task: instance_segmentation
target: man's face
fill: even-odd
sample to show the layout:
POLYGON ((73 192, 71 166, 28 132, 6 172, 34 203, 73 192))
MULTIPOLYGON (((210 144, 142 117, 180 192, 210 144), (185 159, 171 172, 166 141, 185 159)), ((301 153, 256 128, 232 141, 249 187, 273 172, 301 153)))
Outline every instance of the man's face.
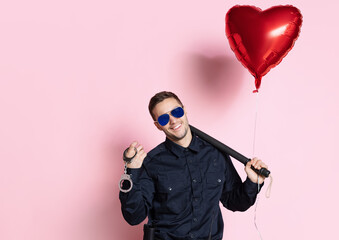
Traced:
POLYGON ((168 98, 157 104, 152 111, 155 118, 157 120, 160 115, 168 113, 170 117, 169 121, 165 126, 161 126, 158 122, 155 122, 155 124, 159 130, 162 130, 168 138, 174 142, 179 144, 179 145, 186 140, 192 140, 190 139, 185 139, 189 137, 188 135, 189 127, 185 109, 184 116, 180 118, 176 118, 171 115, 170 112, 174 109, 178 107, 182 107, 177 101, 176 99, 172 98, 168 98))

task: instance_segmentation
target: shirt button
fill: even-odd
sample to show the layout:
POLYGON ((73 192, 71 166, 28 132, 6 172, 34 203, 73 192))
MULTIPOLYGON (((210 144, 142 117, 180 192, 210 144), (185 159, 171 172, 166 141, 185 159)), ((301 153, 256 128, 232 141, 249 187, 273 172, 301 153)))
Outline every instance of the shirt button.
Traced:
POLYGON ((219 184, 221 181, 221 179, 216 180, 218 181, 219 184))
POLYGON ((192 232, 190 235, 190 239, 191 237, 193 239, 195 236, 192 232))
POLYGON ((193 221, 196 222, 199 220, 197 218, 193 218, 193 221))
POLYGON ((172 191, 172 188, 170 187, 167 188, 169 189, 167 190, 172 191))
POLYGON ((196 183, 198 181, 195 179, 193 179, 193 183, 196 183))

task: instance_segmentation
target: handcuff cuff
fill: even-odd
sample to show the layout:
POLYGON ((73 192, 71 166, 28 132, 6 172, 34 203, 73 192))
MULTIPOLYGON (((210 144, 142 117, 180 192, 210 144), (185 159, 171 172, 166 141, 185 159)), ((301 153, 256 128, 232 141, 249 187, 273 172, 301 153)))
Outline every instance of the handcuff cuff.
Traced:
POLYGON ((134 146, 134 149, 135 153, 133 157, 130 158, 126 157, 126 154, 129 148, 126 149, 123 154, 123 161, 125 162, 124 169, 124 174, 122 174, 119 183, 119 187, 120 191, 126 193, 130 191, 131 191, 132 187, 133 187, 133 183, 130 175, 128 174, 127 173, 127 164, 132 162, 133 158, 137 155, 137 150, 134 146), (129 183, 129 188, 127 189, 123 189, 123 185, 125 181, 128 181, 129 183))

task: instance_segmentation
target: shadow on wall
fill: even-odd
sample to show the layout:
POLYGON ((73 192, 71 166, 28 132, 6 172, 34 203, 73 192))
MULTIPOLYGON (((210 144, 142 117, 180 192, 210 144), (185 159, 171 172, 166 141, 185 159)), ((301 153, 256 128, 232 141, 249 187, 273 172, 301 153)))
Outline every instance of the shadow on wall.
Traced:
POLYGON ((204 54, 190 53, 183 57, 185 58, 183 73, 187 87, 192 94, 197 95, 198 99, 208 105, 213 104, 213 109, 227 109, 227 106, 233 102, 239 91, 243 83, 242 75, 244 70, 240 63, 233 57, 219 55, 212 57, 210 57, 204 54))

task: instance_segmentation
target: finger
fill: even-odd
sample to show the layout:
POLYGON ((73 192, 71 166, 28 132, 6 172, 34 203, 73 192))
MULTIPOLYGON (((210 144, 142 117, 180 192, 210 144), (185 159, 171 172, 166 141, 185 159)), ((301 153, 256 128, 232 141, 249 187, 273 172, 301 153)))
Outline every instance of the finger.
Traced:
POLYGON ((263 168, 269 169, 268 168, 268 166, 264 163, 262 161, 260 167, 263 168))
POLYGON ((134 156, 135 154, 135 148, 136 150, 135 146, 139 143, 137 141, 133 141, 135 142, 132 142, 126 152, 126 157, 130 158, 134 156))
POLYGON ((144 155, 144 150, 142 149, 138 151, 137 156, 142 156, 143 153, 144 155))
POLYGON ((252 166, 257 169, 260 169, 262 164, 262 161, 256 157, 252 159, 252 166))
POLYGON ((256 163, 259 159, 256 157, 255 157, 251 159, 252 165, 255 165, 256 163))
POLYGON ((139 144, 138 143, 137 141, 133 141, 130 145, 130 149, 132 149, 137 148, 135 147, 139 144))
POLYGON ((125 154, 125 157, 130 158, 132 158, 135 154, 135 152, 134 147, 131 151, 129 148, 125 154))
POLYGON ((248 162, 248 168, 255 168, 255 162, 252 158, 252 160, 248 162))
POLYGON ((146 153, 145 152, 142 145, 140 145, 137 147, 137 151, 136 158, 138 159, 143 158, 141 159, 145 158, 142 156, 146 153))
POLYGON ((261 164, 261 160, 257 159, 253 165, 256 169, 259 169, 261 164))
POLYGON ((268 167, 265 163, 260 160, 259 160, 255 163, 254 167, 257 169, 266 168, 267 170, 268 167))
POLYGON ((140 144, 137 148, 137 150, 138 152, 142 150, 143 148, 142 144, 141 146, 140 144))

